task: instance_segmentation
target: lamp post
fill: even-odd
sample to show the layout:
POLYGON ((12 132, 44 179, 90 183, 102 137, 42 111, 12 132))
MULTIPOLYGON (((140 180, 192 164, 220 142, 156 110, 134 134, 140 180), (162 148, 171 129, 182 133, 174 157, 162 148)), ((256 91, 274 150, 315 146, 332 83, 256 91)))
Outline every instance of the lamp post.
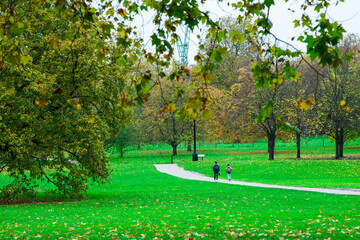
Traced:
POLYGON ((192 155, 192 160, 194 161, 198 161, 198 155, 196 151, 196 121, 194 118, 194 151, 192 155))

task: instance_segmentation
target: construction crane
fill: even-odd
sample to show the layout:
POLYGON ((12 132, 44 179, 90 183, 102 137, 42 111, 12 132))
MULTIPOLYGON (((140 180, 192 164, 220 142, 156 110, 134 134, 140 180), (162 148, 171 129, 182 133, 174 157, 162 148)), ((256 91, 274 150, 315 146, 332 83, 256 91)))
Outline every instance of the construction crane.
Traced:
POLYGON ((177 48, 179 60, 179 63, 187 66, 188 64, 188 58, 189 46, 190 36, 190 32, 189 28, 185 27, 185 30, 183 27, 182 29, 185 34, 185 36, 182 41, 181 37, 180 36, 177 42, 177 48))

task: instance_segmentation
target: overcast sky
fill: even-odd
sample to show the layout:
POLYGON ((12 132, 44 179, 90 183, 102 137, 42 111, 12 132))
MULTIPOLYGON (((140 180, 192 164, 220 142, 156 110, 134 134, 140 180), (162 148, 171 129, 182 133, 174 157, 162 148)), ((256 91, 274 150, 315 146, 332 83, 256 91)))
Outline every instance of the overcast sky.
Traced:
MULTIPOLYGON (((305 0, 291 0, 286 5, 283 0, 276 0, 276 6, 272 7, 270 11, 270 19, 273 24, 272 32, 281 39, 286 41, 290 41, 291 37, 300 35, 302 29, 294 29, 293 22, 294 19, 299 17, 301 13, 296 11, 299 7, 298 2, 302 2, 305 0), (290 8, 296 12, 292 13, 286 9, 290 8)), ((341 23, 347 32, 360 34, 360 0, 345 0, 345 3, 340 3, 336 6, 332 5, 327 12, 328 16, 334 20, 341 23)), ((237 13, 233 11, 231 7, 228 6, 227 1, 220 3, 216 0, 208 0, 203 7, 206 10, 210 12, 210 16, 214 19, 218 19, 225 16, 230 15, 236 16, 237 13)), ((152 22, 152 15, 148 13, 147 14, 143 14, 136 24, 142 34, 148 47, 151 47, 151 41, 148 40, 154 28, 152 22)), ((195 36, 205 34, 199 30, 201 29, 196 29, 191 35, 189 54, 189 64, 195 63, 193 59, 197 52, 198 40, 195 36)), ((299 43, 293 43, 298 48, 305 48, 299 43)), ((307 13, 311 16, 316 17, 316 13, 307 13)), ((334 0, 330 2, 335 2, 334 0)))

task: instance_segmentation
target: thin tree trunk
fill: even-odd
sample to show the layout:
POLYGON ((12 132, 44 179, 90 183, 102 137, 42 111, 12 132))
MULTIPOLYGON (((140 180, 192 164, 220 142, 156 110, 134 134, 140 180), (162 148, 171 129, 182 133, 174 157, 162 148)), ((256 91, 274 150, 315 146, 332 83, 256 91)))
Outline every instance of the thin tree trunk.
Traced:
POLYGON ((335 134, 335 138, 336 150, 335 159, 340 159, 340 151, 339 153, 340 149, 340 146, 339 142, 340 144, 338 130, 336 130, 335 134))
POLYGON ((339 144, 340 144, 339 147, 339 157, 342 158, 344 157, 343 153, 344 141, 344 129, 341 125, 340 130, 340 137, 339 141, 340 139, 339 144))
POLYGON ((123 147, 121 145, 120 149, 121 157, 122 159, 124 155, 123 151, 123 147))
POLYGON ((191 141, 188 141, 187 144, 187 151, 190 152, 192 151, 191 146, 191 141))
POLYGON ((339 122, 337 121, 336 120, 335 129, 335 138, 336 150, 335 159, 340 159, 340 146, 341 138, 339 122))
POLYGON ((141 146, 139 142, 137 148, 138 146, 138 150, 140 150, 141 146))
POLYGON ((298 159, 301 158, 300 145, 301 147, 301 133, 297 132, 296 133, 296 137, 297 153, 297 157, 298 159))

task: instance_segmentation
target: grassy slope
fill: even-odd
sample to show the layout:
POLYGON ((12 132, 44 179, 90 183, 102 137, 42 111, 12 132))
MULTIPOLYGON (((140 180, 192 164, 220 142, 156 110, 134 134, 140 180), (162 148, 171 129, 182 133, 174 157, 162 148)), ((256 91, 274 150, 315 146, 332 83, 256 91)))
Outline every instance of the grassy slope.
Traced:
MULTIPOLYGON (((295 191, 237 186, 179 179, 156 171, 152 163, 164 163, 170 160, 166 151, 156 156, 141 153, 132 153, 130 157, 120 161, 116 158, 112 159, 113 168, 112 183, 102 186, 92 186, 89 191, 87 200, 80 202, 71 202, 36 204, 26 204, 7 206, 0 206, 0 238, 33 238, 37 237, 55 239, 97 239, 101 237, 127 238, 138 239, 142 237, 148 238, 179 239, 189 238, 200 239, 202 235, 207 239, 229 239, 237 237, 266 239, 270 236, 275 237, 291 238, 295 235, 299 237, 308 237, 312 239, 323 239, 328 236, 337 239, 360 238, 360 202, 359 196, 343 196, 295 191)), ((192 162, 181 162, 181 156, 175 159, 188 167, 192 162)), ((216 158, 215 154, 212 160, 210 155, 209 164, 216 158)))

